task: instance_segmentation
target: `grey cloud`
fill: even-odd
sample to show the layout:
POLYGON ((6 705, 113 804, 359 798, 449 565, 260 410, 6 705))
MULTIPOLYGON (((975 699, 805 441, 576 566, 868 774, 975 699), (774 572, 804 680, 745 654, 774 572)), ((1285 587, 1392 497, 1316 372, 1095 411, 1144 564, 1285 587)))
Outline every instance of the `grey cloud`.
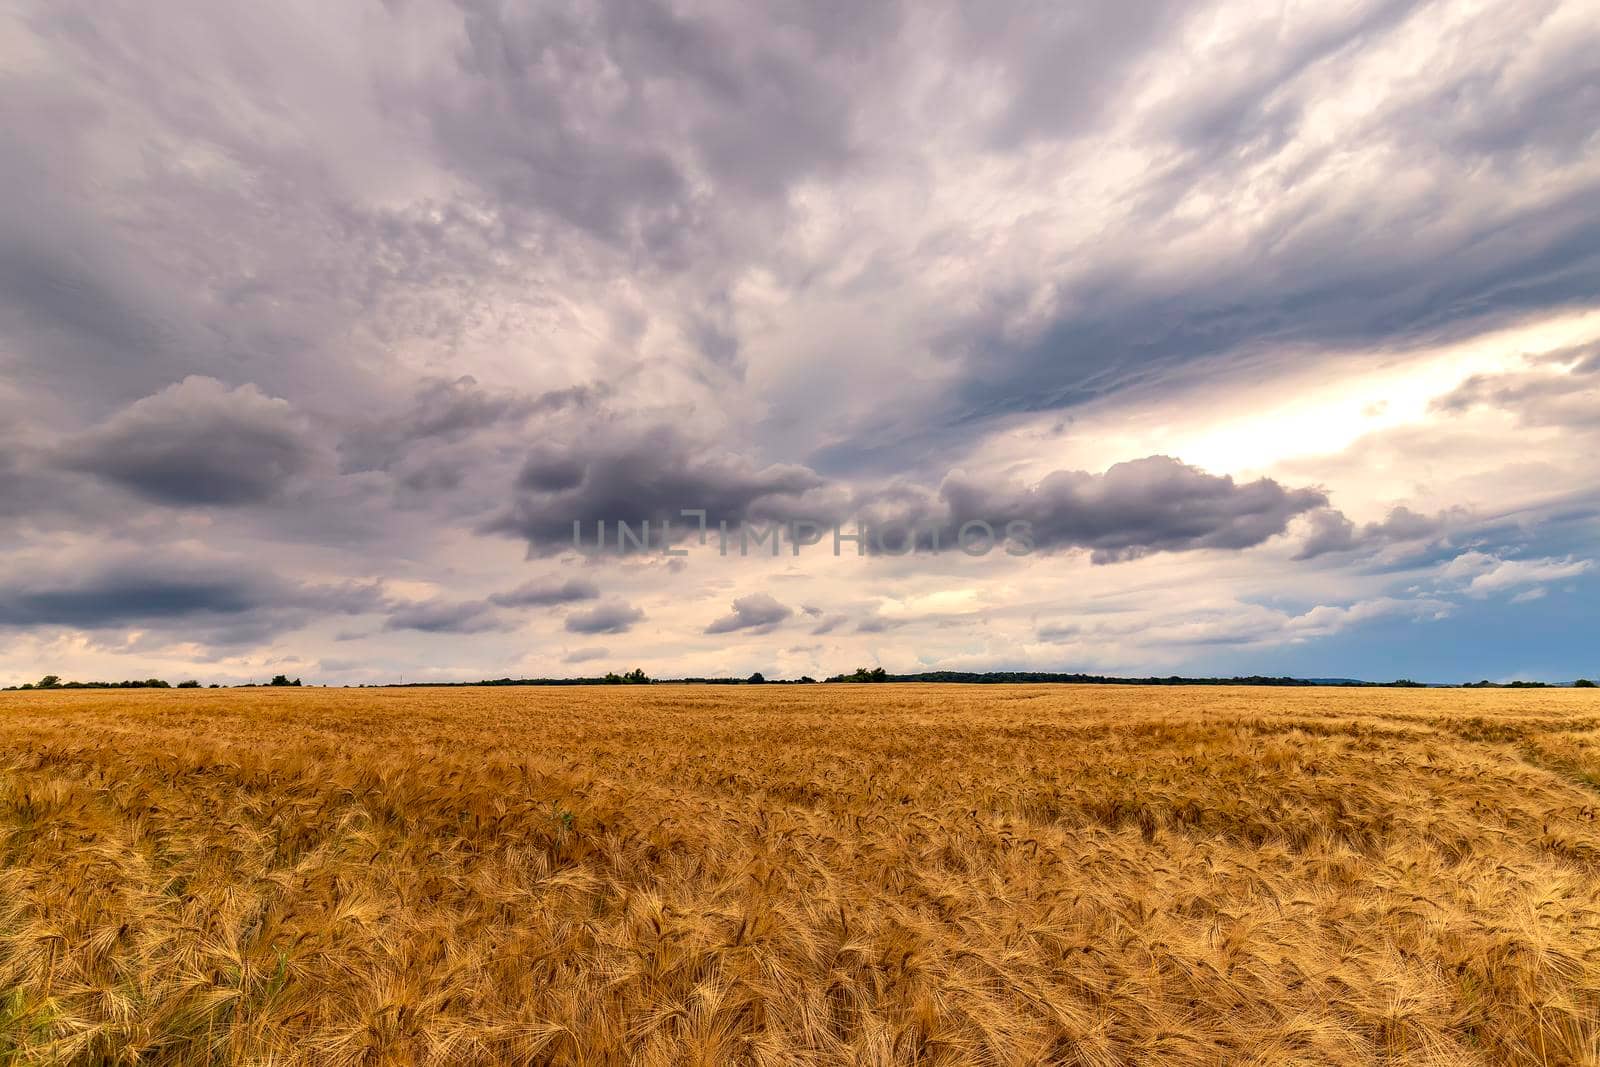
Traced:
MULTIPOLYGON (((532 552, 557 550, 572 545, 572 522, 577 520, 584 544, 592 544, 601 519, 614 540, 618 520, 631 524, 671 522, 679 541, 694 534, 693 522, 678 514, 683 507, 704 507, 710 524, 804 519, 825 522, 855 518, 881 530, 918 528, 923 545, 931 544, 936 529, 942 547, 954 547, 957 530, 970 519, 988 521, 1002 539, 1007 521, 1029 521, 1036 548, 1090 548, 1096 563, 1132 559, 1150 552, 1250 548, 1282 532, 1293 517, 1327 504, 1325 494, 1311 489, 1290 490, 1267 478, 1240 485, 1230 477, 1211 475, 1165 456, 1117 464, 1101 475, 1059 470, 1031 488, 951 473, 935 494, 921 487, 899 482, 849 492, 800 466, 775 466, 759 469, 738 460, 703 451, 672 429, 659 426, 643 433, 595 438, 587 453, 540 451, 525 465, 513 507, 487 524, 484 530, 525 537, 532 552)), ((902 533, 884 534, 888 549, 896 550, 902 533)))
POLYGON ((1413 540, 1434 536, 1446 526, 1449 516, 1445 513, 1432 517, 1422 515, 1404 506, 1399 506, 1392 509, 1384 521, 1366 524, 1365 531, 1368 537, 1375 537, 1389 542, 1413 540))
POLYGON ((781 211, 783 191, 803 176, 840 165, 853 153, 853 113, 845 74, 858 41, 836 37, 821 20, 788 19, 780 31, 761 12, 739 5, 713 5, 689 14, 652 1, 634 4, 601 4, 581 13, 463 1, 465 42, 449 75, 421 85, 390 86, 389 99, 426 117, 443 161, 491 198, 508 224, 524 228, 569 227, 654 262, 683 266, 693 244, 713 239, 742 206, 764 205, 781 211))
POLYGON ((1206 607, 1154 617, 1142 612, 1125 617, 1114 616, 1087 624, 1077 622, 1042 626, 1036 632, 1040 640, 1059 643, 1097 642, 1137 636, 1158 645, 1195 647, 1269 644, 1327 636, 1375 619, 1410 617, 1414 619, 1438 618, 1452 610, 1452 603, 1435 597, 1411 596, 1402 598, 1382 597, 1341 605, 1315 605, 1298 614, 1254 603, 1236 603, 1222 609, 1206 607))
POLYGON ((1090 0, 1068 5, 1034 4, 997 6, 973 2, 956 3, 952 46, 970 62, 988 67, 1010 90, 989 131, 995 147, 1010 148, 1039 137, 1069 137, 1097 126, 1107 112, 1127 96, 1126 84, 1157 44, 1180 32, 1192 7, 1170 0, 1130 5, 1113 0, 1090 0))
MULTIPOLYGON (((1593 169, 1596 30, 1571 4, 1499 5, 1466 12, 1393 0, 1365 0, 1305 17, 1231 8, 1227 50, 1187 53, 1193 8, 1171 4, 992 5, 603 3, 557 9, 467 1, 374 6, 353 29, 320 8, 192 6, 178 19, 133 6, 27 3, 8 25, 29 62, 7 69, 0 101, 0 395, 11 386, 39 424, 0 434, 0 546, 10 556, 47 526, 200 538, 253 552, 261 567, 163 572, 142 588, 133 570, 8 579, 5 617, 153 622, 237 641, 345 607, 271 573, 313 542, 357 568, 461 563, 460 528, 519 538, 538 554, 568 545, 572 520, 682 521, 677 508, 704 506, 725 520, 905 516, 941 523, 1015 505, 1047 548, 1085 547, 1100 563, 1153 551, 1248 547, 1308 515, 1307 557, 1428 535, 1391 518, 1359 528, 1305 489, 1231 482, 1154 458, 1096 475, 1065 471, 1032 488, 952 477, 941 494, 927 487, 982 435, 1009 427, 1011 416, 1291 359, 1337 361, 1323 349, 1404 349, 1591 300, 1600 250, 1593 169), (1372 87, 1331 145, 1311 123, 1353 53, 1397 46, 1434 16, 1452 23, 1448 58, 1372 87), (818 345, 854 345, 862 373, 792 389, 791 361, 818 345), (1031 217, 1037 203, 1084 189, 1102 238, 1031 217), (1078 172, 1075 138, 1114 138, 1113 170, 1136 176, 1103 197, 1098 161, 1078 172), (692 410, 708 430, 600 412, 600 399, 692 410), (156 392, 193 374, 250 387, 178 405, 156 392), (130 507, 111 484, 162 504, 218 506, 205 516, 130 507), (321 438, 337 433, 342 478, 322 477, 321 438), (892 401, 887 388, 913 359, 925 360, 892 401), (1167 79, 1178 83, 1172 103, 1143 108, 1167 79), (866 301, 879 321, 864 331, 851 310, 866 301), (250 508, 292 492, 298 508, 250 508)), ((1565 378, 1503 377, 1465 385, 1445 406, 1498 405, 1536 426, 1594 427, 1595 375, 1581 367, 1565 378)), ((507 603, 436 605, 435 624, 476 627, 507 603)), ((812 614, 820 632, 855 620, 812 614)))
POLYGON ((602 602, 591 609, 575 611, 566 617, 565 628, 568 632, 586 634, 624 634, 645 617, 644 612, 622 601, 602 602))
POLYGON ((1339 553, 1434 537, 1444 532, 1451 516, 1443 513, 1433 517, 1421 515, 1402 505, 1392 509, 1386 518, 1379 522, 1370 522, 1359 528, 1336 509, 1320 508, 1307 514, 1310 531, 1293 559, 1302 561, 1333 553, 1339 553))
MULTIPOLYGON (((353 427, 339 444, 344 470, 385 470, 400 466, 420 447, 456 444, 495 427, 518 428, 533 416, 590 409, 607 391, 599 387, 580 386, 532 394, 483 388, 472 375, 452 379, 429 379, 421 382, 407 404, 396 413, 353 427)), ((454 466, 435 452, 425 451, 421 460, 401 475, 414 488, 452 488, 460 482, 459 458, 454 466)))
POLYGON ((94 385, 119 392, 154 364, 164 382, 182 374, 162 357, 177 339, 170 314, 184 310, 178 295, 146 281, 134 249, 116 239, 115 230, 96 218, 89 135, 95 128, 101 108, 76 86, 29 79, 9 70, 5 82, 7 120, 4 138, 6 167, 0 174, 5 206, 0 211, 0 331, 9 343, 0 359, 8 371, 45 387, 94 385))
POLYGON ((465 462, 435 458, 410 467, 399 474, 399 483, 406 489, 419 493, 445 492, 462 486, 466 473, 465 462))
POLYGON ((89 473, 160 503, 181 506, 206 505, 236 506, 267 501, 313 464, 317 453, 307 423, 282 400, 268 397, 252 384, 233 389, 214 379, 192 376, 158 393, 138 401, 63 447, 57 461, 63 468, 89 473))
POLYGON ((533 411, 534 401, 510 394, 493 394, 479 388, 476 378, 463 376, 451 381, 433 380, 422 383, 411 410, 404 416, 403 427, 410 437, 455 437, 488 427, 506 418, 525 415, 533 411))
POLYGON ((385 623, 386 630, 409 630, 429 633, 472 634, 511 629, 515 626, 499 616, 486 601, 453 601, 441 599, 404 607, 391 613, 385 623))
POLYGON ((575 664, 594 661, 607 658, 610 652, 604 647, 594 647, 575 650, 563 656, 563 663, 575 664))
POLYGON ((79 409, 94 412, 106 401, 122 403, 193 372, 253 380, 274 393, 295 393, 290 384, 335 389, 374 385, 360 360, 336 357, 373 354, 369 333, 351 320, 378 301, 380 263, 395 261, 393 243, 337 193, 305 139, 263 136, 254 101, 286 102, 260 81, 283 75, 283 59, 252 43, 257 62, 233 65, 229 80, 198 58, 209 46, 228 51, 243 44, 241 20, 199 7, 186 12, 182 35, 164 20, 102 7, 89 18, 60 4, 15 21, 54 62, 37 70, 14 69, 7 77, 5 208, 0 211, 0 324, 22 373, 42 389, 60 389, 79 409), (108 163, 104 147, 114 142, 133 150, 140 162, 108 163), (193 165, 202 155, 226 165, 193 165), (134 146, 166 146, 148 154, 134 146))
POLYGON ((352 584, 319 586, 293 582, 238 560, 191 557, 165 553, 123 556, 83 567, 74 559, 41 566, 18 567, 0 580, 0 627, 63 627, 92 630, 135 625, 159 627, 182 639, 220 643, 255 640, 283 629, 293 629, 326 614, 356 614, 379 610, 384 600, 375 585, 352 584))
POLYGON ((726 371, 739 380, 744 377, 745 365, 740 356, 740 341, 732 321, 732 308, 725 294, 720 294, 712 303, 712 307, 705 312, 691 317, 686 327, 689 343, 711 364, 726 371))
POLYGON ((1432 404, 1433 410, 1446 413, 1462 413, 1478 407, 1494 407, 1514 413, 1524 425, 1592 429, 1600 426, 1600 344, 1550 352, 1532 361, 1526 369, 1495 374, 1480 374, 1471 377, 1432 404))
POLYGON ((821 636, 832 632, 848 621, 848 616, 843 614, 830 614, 822 618, 809 632, 814 636, 821 636))
POLYGON ((779 602, 768 593, 756 593, 735 599, 732 603, 732 612, 713 621, 703 631, 707 634, 719 634, 748 630, 758 633, 767 633, 794 613, 791 608, 779 602))
POLYGON ((517 478, 517 488, 538 493, 555 493, 575 489, 582 484, 586 476, 587 466, 583 460, 566 454, 532 454, 524 464, 517 478))
POLYGON ((591 581, 574 578, 562 581, 540 580, 531 581, 507 592, 492 595, 489 599, 491 603, 505 607, 551 606, 598 598, 600 594, 598 587, 591 581))
POLYGON ((1387 46, 1435 10, 1407 0, 1379 0, 1313 18, 1262 20, 1232 48, 1239 57, 1185 88, 1168 109, 1134 116, 1130 136, 1161 162, 1127 190, 1128 213, 1112 224, 1106 240, 1077 250, 1049 279, 1030 277, 989 288, 973 311, 929 332, 928 346, 954 372, 944 393, 885 417, 880 411, 811 454, 806 461, 824 473, 901 470, 924 459, 957 455, 966 441, 1012 415, 1064 409, 1129 390, 1171 388, 1186 375, 1261 363, 1309 350, 1399 349, 1453 340, 1538 313, 1588 306, 1600 263, 1599 186, 1592 171, 1593 123, 1587 120, 1600 32, 1589 26, 1554 50, 1539 24, 1550 8, 1484 9, 1452 62, 1375 102, 1338 150, 1323 146, 1309 124, 1347 62, 1369 44, 1387 46), (1210 213, 1189 217, 1183 205, 1228 200, 1242 184, 1258 191, 1263 203, 1239 232, 1211 230, 1210 213), (1185 247, 1157 269, 1130 248, 1185 247), (1524 34, 1543 37, 1538 57, 1496 43, 1524 34), (1406 160, 1407 181, 1400 186, 1383 160, 1406 160))
POLYGON ((1296 560, 1310 560, 1326 554, 1354 550, 1360 543, 1354 523, 1338 510, 1324 507, 1310 512, 1307 517, 1309 530, 1300 550, 1295 556, 1296 560))
MULTIPOLYGON (((1489 49, 1477 62, 1444 72, 1418 102, 1391 117, 1396 126, 1420 143, 1445 148, 1455 157, 1484 162, 1506 171, 1533 159, 1558 165, 1580 161, 1593 144, 1595 107, 1600 104, 1600 66, 1594 59, 1595 30, 1589 25, 1587 33, 1563 33, 1563 48, 1532 63, 1521 49, 1489 49)), ((1540 16, 1535 9, 1508 13, 1535 20, 1540 16)))
POLYGON ((609 535, 615 538, 616 522, 651 522, 658 535, 661 523, 671 522, 679 539, 688 536, 696 521, 680 515, 681 508, 704 508, 709 522, 780 519, 806 512, 806 495, 825 486, 822 478, 805 467, 783 464, 760 467, 695 440, 671 426, 660 425, 638 430, 616 423, 591 425, 568 448, 544 447, 534 453, 522 470, 511 507, 485 525, 483 530, 527 539, 531 552, 548 551, 572 545, 573 522, 578 520, 582 534, 591 544, 599 521, 606 521, 609 535))
POLYGON ((1398 243, 1394 235, 1411 229, 1410 221, 1389 222, 1369 233, 1351 232, 1349 220, 1330 217, 1306 221, 1273 248, 1268 266, 1260 259, 1209 268, 1162 292, 1110 268, 1061 287, 1062 303, 1073 308, 1027 339, 1010 337, 998 320, 975 319, 950 334, 941 346, 945 357, 967 367, 962 381, 938 411, 915 410, 818 451, 811 460, 822 471, 895 466, 977 432, 981 424, 1001 416, 1069 407, 1159 381, 1202 359, 1247 358, 1252 349, 1311 345, 1335 348, 1408 344, 1459 337, 1540 309, 1574 307, 1587 300, 1600 264, 1600 228, 1589 207, 1600 193, 1600 186, 1449 241, 1398 243))
MULTIPOLYGON (((108 495, 91 483, 79 487, 77 479, 67 477, 50 467, 51 456, 48 449, 32 443, 25 425, 0 427, 0 518, 22 518, 32 525, 59 524, 82 529, 90 516, 118 519, 125 517, 125 501, 110 502, 100 499, 108 495)), ((10 413, 0 411, 0 421, 6 420, 10 413)))
POLYGON ((106 575, 70 587, 8 591, 5 608, 0 609, 0 624, 15 626, 54 625, 93 628, 140 620, 181 618, 202 615, 242 615, 261 607, 260 590, 234 578, 202 578, 173 575, 164 577, 122 573, 106 575))
POLYGON ((1003 524, 1016 519, 1030 522, 1034 541, 1039 548, 1089 548, 1093 562, 1101 564, 1134 559, 1155 552, 1250 548, 1284 532, 1291 518, 1327 504, 1326 495, 1314 489, 1291 490, 1268 478, 1238 485, 1231 477, 1209 474, 1170 457, 1154 456, 1115 465, 1099 476, 1081 471, 1056 471, 1031 488, 953 474, 941 485, 940 494, 948 504, 952 529, 970 520, 988 521, 1003 536, 1003 524))
POLYGON ((1289 20, 1262 20, 1257 36, 1233 41, 1234 51, 1249 54, 1251 62, 1235 62, 1225 76, 1210 82, 1188 86, 1167 119, 1172 137, 1195 153, 1185 170, 1226 163, 1227 156, 1277 151, 1302 118, 1304 103, 1293 91, 1296 81, 1323 61, 1395 27, 1425 5, 1421 0, 1381 0, 1323 13, 1324 17, 1300 19, 1297 27, 1289 20))

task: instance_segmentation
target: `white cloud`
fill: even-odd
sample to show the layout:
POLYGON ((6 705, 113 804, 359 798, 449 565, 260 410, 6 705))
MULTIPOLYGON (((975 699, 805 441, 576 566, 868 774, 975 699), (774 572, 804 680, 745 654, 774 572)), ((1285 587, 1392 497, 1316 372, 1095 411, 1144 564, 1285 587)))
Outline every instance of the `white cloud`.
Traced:
POLYGON ((1551 582, 1584 574, 1592 568, 1592 561, 1569 558, 1564 559, 1498 560, 1471 579, 1467 589, 1474 595, 1484 595, 1523 585, 1551 582))

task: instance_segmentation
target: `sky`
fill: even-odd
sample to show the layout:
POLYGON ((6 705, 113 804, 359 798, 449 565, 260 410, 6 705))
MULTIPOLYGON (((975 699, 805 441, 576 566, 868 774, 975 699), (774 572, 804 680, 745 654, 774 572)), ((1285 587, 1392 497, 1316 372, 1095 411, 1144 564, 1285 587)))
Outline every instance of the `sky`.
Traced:
POLYGON ((858 668, 1548 681, 1600 675, 1600 122, 1600 8, 1594 0, 1149 3, 438 2, 8 1, 0 5, 0 685, 41 677, 259 682, 280 673, 324 684, 596 675, 821 677, 858 668), (646 522, 673 532, 649 551, 577 551, 571 534, 646 522), (719 552, 717 522, 822 535, 818 545, 719 552), (998 531, 991 552, 952 549, 959 528, 981 520, 998 531))

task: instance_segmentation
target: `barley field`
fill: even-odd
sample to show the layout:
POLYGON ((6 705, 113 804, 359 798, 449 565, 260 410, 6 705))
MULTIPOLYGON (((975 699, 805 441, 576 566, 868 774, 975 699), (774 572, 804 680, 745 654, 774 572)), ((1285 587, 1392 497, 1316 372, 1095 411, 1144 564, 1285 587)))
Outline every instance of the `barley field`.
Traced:
POLYGON ((1600 1064, 1600 700, 1586 692, 831 685, 805 686, 35 692, 0 695, 0 1062, 34 1064, 1600 1064))

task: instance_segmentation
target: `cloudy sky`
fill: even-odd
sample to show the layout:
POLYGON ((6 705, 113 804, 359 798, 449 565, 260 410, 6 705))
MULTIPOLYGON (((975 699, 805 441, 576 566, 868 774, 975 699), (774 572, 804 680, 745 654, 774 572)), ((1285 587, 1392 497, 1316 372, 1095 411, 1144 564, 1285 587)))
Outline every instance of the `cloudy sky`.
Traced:
POLYGON ((323 683, 592 674, 641 666, 653 675, 829 675, 859 667, 1554 680, 1600 673, 1600 135, 1600 9, 1593 0, 1002 4, 667 2, 77 3, 0 4, 0 684, 43 675, 249 681, 282 672, 323 683), (678 556, 576 554, 570 524, 675 519, 685 507, 744 522, 1028 522, 1035 551, 855 553, 851 544, 728 557, 677 530, 678 556))

